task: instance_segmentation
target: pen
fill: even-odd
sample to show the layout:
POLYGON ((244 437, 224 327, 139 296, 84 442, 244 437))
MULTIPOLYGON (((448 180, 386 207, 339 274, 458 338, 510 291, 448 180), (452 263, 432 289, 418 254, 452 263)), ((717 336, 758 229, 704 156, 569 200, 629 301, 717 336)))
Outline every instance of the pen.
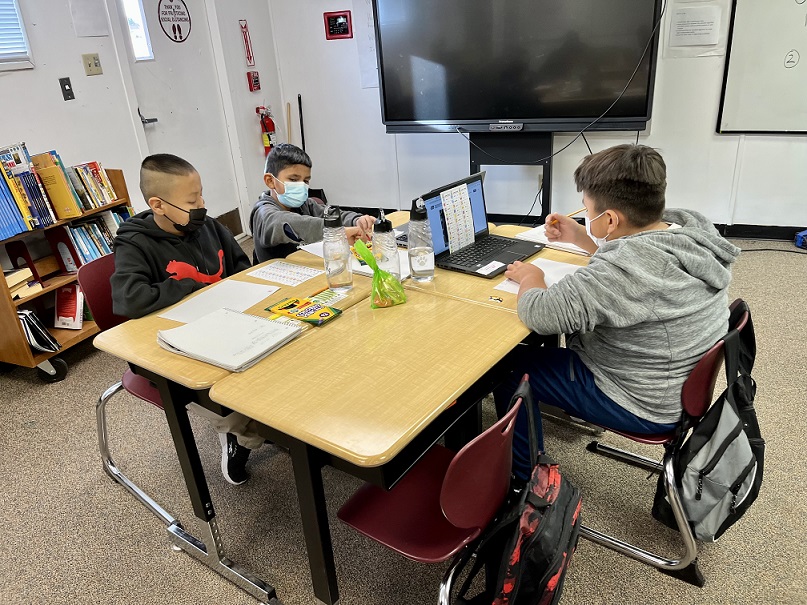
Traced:
MULTIPOLYGON (((586 206, 564 216, 569 217, 571 217, 570 218, 577 214, 586 210, 586 206)), ((558 221, 557 219, 553 219, 549 224, 551 225, 557 223, 558 221)))

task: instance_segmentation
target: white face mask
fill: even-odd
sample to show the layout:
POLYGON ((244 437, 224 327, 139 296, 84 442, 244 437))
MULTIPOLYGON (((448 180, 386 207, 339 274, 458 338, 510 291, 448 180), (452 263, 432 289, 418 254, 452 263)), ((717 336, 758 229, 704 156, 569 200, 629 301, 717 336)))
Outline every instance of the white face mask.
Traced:
POLYGON ((593 219, 589 219, 588 215, 586 215, 585 220, 585 227, 587 235, 591 238, 598 247, 602 247, 607 241, 607 234, 605 237, 599 238, 593 235, 591 231, 591 223, 592 223, 604 215, 605 211, 602 212, 602 213, 593 219))

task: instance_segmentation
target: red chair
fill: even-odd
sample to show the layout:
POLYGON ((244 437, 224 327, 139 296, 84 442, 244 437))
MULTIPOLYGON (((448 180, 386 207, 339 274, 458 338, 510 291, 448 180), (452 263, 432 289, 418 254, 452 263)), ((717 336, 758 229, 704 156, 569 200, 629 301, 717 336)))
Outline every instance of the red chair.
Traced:
MULTIPOLYGON (((390 492, 368 483, 359 488, 337 513, 341 520, 361 533, 410 559, 425 563, 439 563, 455 557, 440 586, 440 604, 447 604, 453 577, 472 553, 477 542, 503 504, 509 488, 512 459, 512 442, 516 416, 523 400, 520 396, 505 416, 455 454, 440 445, 435 445, 390 492)), ((529 388, 528 383, 525 376, 521 387, 529 388)))
MULTIPOLYGON (((602 428, 639 443, 665 446, 665 453, 661 464, 649 458, 593 441, 586 447, 591 452, 604 454, 662 474, 667 498, 673 511, 684 546, 684 552, 680 559, 669 559, 588 527, 581 525, 581 536, 629 557, 658 568, 663 572, 700 587, 704 585, 705 579, 697 565, 697 544, 682 504, 679 490, 674 477, 673 462, 676 453, 682 446, 691 428, 695 426, 713 403, 716 380, 723 364, 723 351, 724 341, 722 338, 705 354, 693 369, 683 386, 681 397, 684 414, 681 426, 674 431, 656 435, 649 435, 620 431, 602 426, 602 428)), ((730 330, 742 331, 750 316, 746 310, 729 326, 730 330)), ((739 299, 730 306, 732 310, 740 303, 739 299)))
MULTIPOLYGON (((109 400, 122 389, 162 410, 162 401, 157 389, 150 381, 127 370, 123 375, 122 380, 109 387, 99 398, 96 408, 98 443, 104 469, 109 476, 124 487, 168 526, 179 525, 178 521, 120 471, 112 459, 109 451, 106 416, 106 406, 109 400)), ((102 331, 127 321, 127 318, 114 314, 112 310, 112 294, 110 280, 115 268, 113 254, 109 254, 80 267, 78 271, 78 281, 88 306, 98 327, 102 331)))

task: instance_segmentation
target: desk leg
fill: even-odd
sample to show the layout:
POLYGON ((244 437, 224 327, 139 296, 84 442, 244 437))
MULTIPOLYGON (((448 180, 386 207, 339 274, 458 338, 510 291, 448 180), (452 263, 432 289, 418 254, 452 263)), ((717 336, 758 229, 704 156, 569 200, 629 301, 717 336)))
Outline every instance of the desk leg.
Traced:
POLYGON ((194 393, 157 375, 144 372, 142 373, 157 385, 162 399, 164 409, 195 515, 205 523, 206 540, 201 540, 188 533, 177 521, 168 526, 169 537, 174 544, 262 602, 271 605, 281 605, 274 588, 241 566, 231 561, 225 556, 212 501, 185 405, 194 399, 194 393))
POLYGON ((318 450, 304 443, 297 441, 290 448, 302 521, 308 556, 313 587, 316 598, 327 605, 333 605, 338 602, 339 596, 334 559, 321 471, 323 464, 318 458, 318 450))

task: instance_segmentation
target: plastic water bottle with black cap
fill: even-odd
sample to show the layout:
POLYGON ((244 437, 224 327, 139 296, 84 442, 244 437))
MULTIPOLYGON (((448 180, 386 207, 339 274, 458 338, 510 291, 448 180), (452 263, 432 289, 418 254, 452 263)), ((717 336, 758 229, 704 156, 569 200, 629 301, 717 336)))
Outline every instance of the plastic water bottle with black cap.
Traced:
POLYGON ((433 280, 435 265, 433 243, 427 211, 422 198, 417 198, 412 203, 408 232, 408 258, 412 279, 417 282, 429 282, 433 280))
POLYGON ((340 210, 337 206, 328 205, 325 210, 323 234, 323 254, 325 271, 329 288, 337 292, 347 292, 353 287, 353 276, 351 264, 351 253, 345 229, 342 223, 340 210))
POLYGON ((372 250, 377 262, 379 268, 393 275, 400 281, 401 275, 400 260, 394 231, 391 222, 385 216, 383 210, 380 210, 380 216, 375 222, 372 241, 372 250))

